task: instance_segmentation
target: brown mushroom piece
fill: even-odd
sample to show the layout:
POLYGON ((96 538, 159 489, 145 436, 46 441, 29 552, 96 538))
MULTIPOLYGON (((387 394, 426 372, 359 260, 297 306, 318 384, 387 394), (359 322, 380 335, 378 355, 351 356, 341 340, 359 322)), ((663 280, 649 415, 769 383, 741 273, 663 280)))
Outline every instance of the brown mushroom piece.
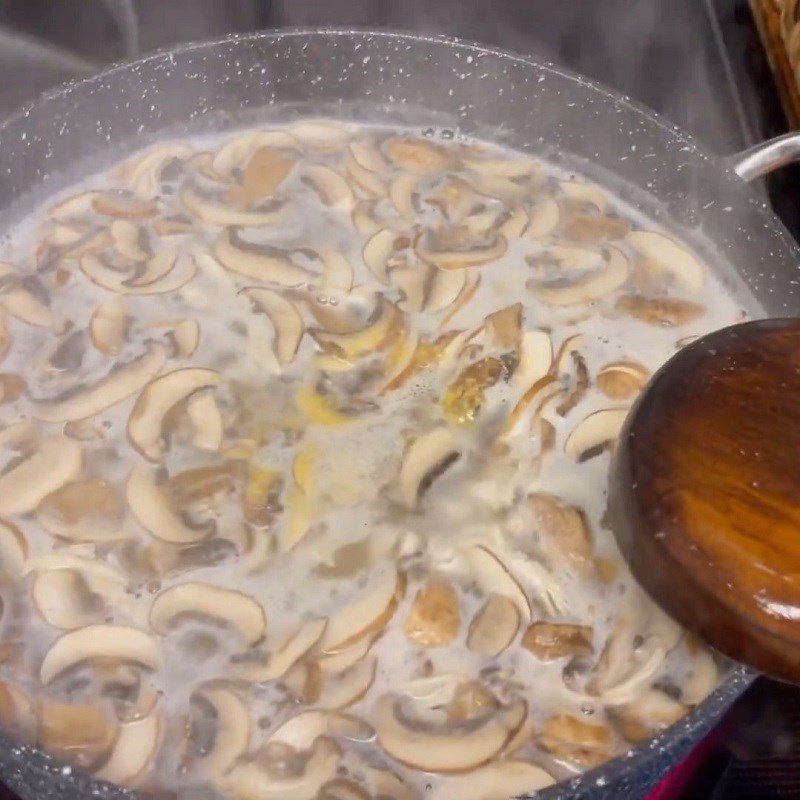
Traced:
POLYGON ((347 333, 335 333, 318 329, 308 331, 320 347, 327 352, 333 352, 345 358, 357 358, 361 356, 376 352, 385 344, 390 336, 402 322, 403 316, 396 306, 380 294, 374 314, 363 328, 347 333))
POLYGON ((426 174, 443 170, 449 165, 450 157, 446 149, 436 143, 422 139, 408 136, 394 136, 386 140, 383 144, 383 148, 390 161, 398 167, 419 174, 426 174))
POLYGON ((126 342, 127 331, 129 326, 129 319, 121 298, 114 298, 99 305, 92 314, 89 325, 89 331, 92 342, 96 349, 106 355, 116 356, 121 352, 126 342))
POLYGON ((649 297, 641 295, 624 295, 617 300, 615 308, 620 312, 650 325, 662 327, 678 327, 699 319, 706 311, 705 307, 697 303, 676 298, 666 297, 649 297))
POLYGON ((635 397, 645 386, 649 378, 649 372, 645 366, 633 361, 626 360, 610 363, 604 366, 598 374, 596 380, 597 387, 608 398, 614 400, 626 400, 635 397))
POLYGON ((426 583, 416 594, 405 619, 403 628, 406 636, 414 643, 422 647, 438 647, 451 645, 458 634, 460 626, 459 599, 455 591, 448 581, 440 577, 428 578, 426 583))
POLYGON ((568 714, 552 716, 545 722, 535 741, 541 749, 560 759, 586 767, 596 766, 610 759, 614 752, 614 738, 611 730, 604 725, 587 722, 568 714))
POLYGON ((541 660, 551 660, 566 657, 578 657, 590 655, 593 651, 593 635, 592 628, 588 626, 557 623, 549 623, 540 621, 530 625, 522 636, 521 646, 541 660))
POLYGON ((592 543, 588 522, 582 509, 568 504, 556 496, 543 493, 535 493, 528 497, 535 527, 539 535, 545 558, 554 568, 570 567, 582 575, 591 569, 592 543))
POLYGON ((195 218, 202 222, 218 226, 259 227, 279 224, 287 218, 289 211, 286 201, 273 199, 264 205, 261 209, 249 210, 244 210, 210 197, 201 195, 196 189, 190 186, 185 186, 180 193, 180 200, 185 209, 195 218))
POLYGON ((39 726, 38 737, 40 745, 55 756, 85 769, 90 769, 110 752, 118 730, 117 725, 108 712, 99 705, 90 705, 65 703, 43 696, 38 703, 39 726))
POLYGON ((377 665, 377 659, 373 654, 367 656, 341 673, 334 675, 329 674, 322 676, 322 688, 314 703, 321 708, 333 710, 340 710, 345 709, 362 699, 371 688, 375 680, 377 665))
POLYGON ((650 740, 660 732, 676 722, 688 713, 689 707, 674 699, 659 689, 649 689, 634 701, 626 705, 608 708, 607 713, 627 741, 636 744, 650 740))
POLYGON ((338 172, 329 166, 320 164, 310 164, 305 166, 302 172, 302 177, 304 181, 309 183, 319 196, 324 204, 335 209, 350 209, 355 203, 355 196, 352 189, 346 179, 338 172))

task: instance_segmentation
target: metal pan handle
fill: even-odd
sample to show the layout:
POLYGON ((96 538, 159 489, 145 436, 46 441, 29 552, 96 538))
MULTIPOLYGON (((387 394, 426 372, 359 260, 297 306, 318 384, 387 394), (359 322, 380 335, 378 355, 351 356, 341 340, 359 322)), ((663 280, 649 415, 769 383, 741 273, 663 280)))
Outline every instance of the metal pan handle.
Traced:
POLYGON ((745 181, 750 181, 764 176, 790 163, 800 161, 800 132, 791 132, 759 144, 727 158, 730 167, 745 181))

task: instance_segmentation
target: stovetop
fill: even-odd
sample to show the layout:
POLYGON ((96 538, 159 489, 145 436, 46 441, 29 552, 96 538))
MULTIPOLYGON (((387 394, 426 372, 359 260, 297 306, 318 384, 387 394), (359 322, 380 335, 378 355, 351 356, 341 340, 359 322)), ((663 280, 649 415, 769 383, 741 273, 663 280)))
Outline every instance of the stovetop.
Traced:
MULTIPOLYGON (((470 0, 252 0, 82 0, 56 4, 49 0, 0 0, 0 118, 48 87, 91 72, 110 62, 184 41, 267 27, 296 26, 362 26, 448 34, 473 39, 550 60, 607 84, 657 110, 723 155, 785 131, 786 125, 746 0, 470 0)), ((762 679, 740 700, 679 777, 661 786, 651 800, 786 800, 800 797, 800 690, 762 679)), ((800 239, 799 167, 773 175, 767 182, 771 202, 792 233, 800 239)), ((14 799, 0 784, 0 800, 14 799)))

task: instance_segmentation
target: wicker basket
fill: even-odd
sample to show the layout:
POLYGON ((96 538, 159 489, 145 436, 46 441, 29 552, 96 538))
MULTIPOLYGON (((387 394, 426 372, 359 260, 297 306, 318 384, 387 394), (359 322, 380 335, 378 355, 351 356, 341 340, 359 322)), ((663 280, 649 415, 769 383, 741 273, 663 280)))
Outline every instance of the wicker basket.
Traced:
POLYGON ((789 122, 793 128, 800 128, 800 0, 750 0, 752 11, 772 70, 774 74, 780 97, 789 122))

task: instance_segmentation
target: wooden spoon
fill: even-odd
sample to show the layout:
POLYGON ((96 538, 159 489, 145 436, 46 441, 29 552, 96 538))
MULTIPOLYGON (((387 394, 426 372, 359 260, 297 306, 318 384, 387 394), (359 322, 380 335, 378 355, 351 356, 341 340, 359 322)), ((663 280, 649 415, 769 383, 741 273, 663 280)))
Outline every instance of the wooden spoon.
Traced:
POLYGON ((626 421, 612 463, 609 496, 609 519, 618 543, 637 580, 668 613, 720 651, 773 676, 800 683, 800 319, 775 319, 735 325, 707 335, 681 350, 654 377, 626 421))

